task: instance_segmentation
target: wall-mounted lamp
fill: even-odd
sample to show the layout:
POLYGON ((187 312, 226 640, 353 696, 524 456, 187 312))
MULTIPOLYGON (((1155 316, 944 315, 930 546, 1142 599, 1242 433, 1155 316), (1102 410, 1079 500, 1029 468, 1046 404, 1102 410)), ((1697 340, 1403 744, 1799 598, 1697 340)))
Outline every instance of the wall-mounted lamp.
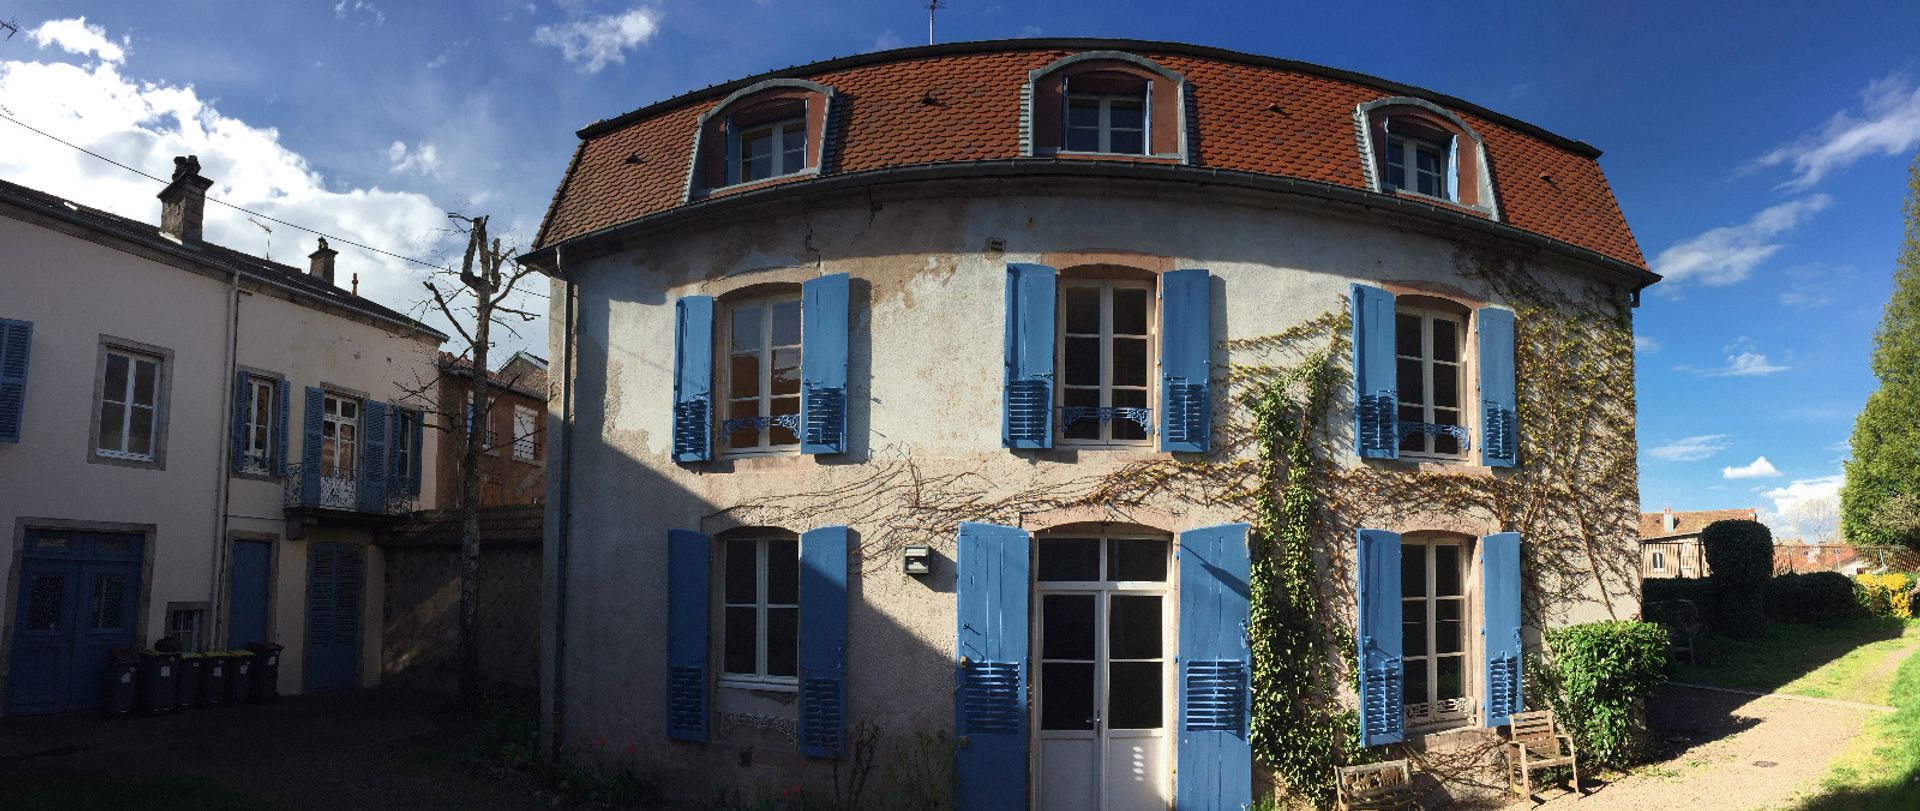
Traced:
POLYGON ((931 551, 929 546, 906 546, 903 550, 903 570, 905 574, 913 576, 924 576, 930 574, 930 567, 931 551))

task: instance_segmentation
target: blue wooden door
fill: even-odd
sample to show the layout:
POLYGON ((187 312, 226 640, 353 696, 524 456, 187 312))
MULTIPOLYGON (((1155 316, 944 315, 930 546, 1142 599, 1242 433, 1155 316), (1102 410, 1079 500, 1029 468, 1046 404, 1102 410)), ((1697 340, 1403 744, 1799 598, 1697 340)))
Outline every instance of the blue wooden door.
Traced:
POLYGON ((26 533, 15 611, 15 629, 10 658, 6 714, 27 715, 87 710, 98 706, 105 657, 109 650, 133 646, 137 616, 141 539, 138 535, 30 530, 26 533))
POLYGON ((363 565, 362 551, 358 546, 334 542, 314 542, 309 546, 309 578, 305 659, 305 691, 309 693, 350 689, 358 687, 360 606, 363 565))
POLYGON ((269 642, 268 607, 270 578, 271 542, 241 540, 234 543, 228 611, 228 648, 237 648, 256 642, 269 642))

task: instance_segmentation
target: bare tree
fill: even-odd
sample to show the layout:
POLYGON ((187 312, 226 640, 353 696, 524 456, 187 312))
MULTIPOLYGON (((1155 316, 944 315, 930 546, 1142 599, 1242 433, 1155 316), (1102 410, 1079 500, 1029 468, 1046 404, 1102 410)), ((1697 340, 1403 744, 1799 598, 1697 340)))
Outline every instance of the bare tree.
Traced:
MULTIPOLYGON (((491 432, 479 429, 490 413, 496 396, 491 390, 489 352, 493 345, 493 328, 499 327, 513 333, 512 321, 528 322, 538 317, 533 313, 511 307, 505 303, 521 282, 536 272, 531 267, 520 265, 498 237, 488 238, 488 216, 469 217, 451 212, 449 218, 466 227, 468 239, 457 277, 459 286, 450 284, 450 270, 424 282, 436 308, 452 326, 465 347, 461 354, 471 366, 471 381, 468 389, 463 436, 460 493, 456 508, 461 524, 458 626, 459 697, 462 704, 473 705, 482 691, 478 645, 478 509, 481 499, 479 462, 491 432)), ((459 419, 448 414, 443 426, 459 419)))

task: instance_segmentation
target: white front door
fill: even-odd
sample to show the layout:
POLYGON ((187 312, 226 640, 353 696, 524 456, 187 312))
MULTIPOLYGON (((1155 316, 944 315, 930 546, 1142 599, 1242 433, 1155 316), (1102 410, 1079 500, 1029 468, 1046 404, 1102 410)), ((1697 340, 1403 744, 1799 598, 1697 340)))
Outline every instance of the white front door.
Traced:
POLYGON ((1049 811, 1072 809, 1123 811, 1169 808, 1171 795, 1169 737, 1173 608, 1168 586, 1170 544, 1166 539, 1080 534, 1037 538, 1036 583, 1034 700, 1036 752, 1033 786, 1036 807, 1049 811))

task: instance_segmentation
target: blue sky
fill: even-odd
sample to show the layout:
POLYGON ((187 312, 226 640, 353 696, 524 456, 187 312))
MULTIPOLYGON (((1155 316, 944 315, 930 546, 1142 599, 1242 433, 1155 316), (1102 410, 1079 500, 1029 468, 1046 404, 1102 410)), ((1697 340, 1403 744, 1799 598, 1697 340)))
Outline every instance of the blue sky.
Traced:
MULTIPOLYGON (((1815 516, 1836 486, 1852 416, 1874 385, 1866 359, 1899 244, 1906 161, 1920 145, 1920 5, 1858 3, 1814 16, 1795 3, 1369 3, 1363 15, 1350 4, 1200 3, 1186 5, 952 0, 937 22, 941 41, 1029 36, 1114 36, 1195 42, 1356 70, 1462 97, 1605 149, 1602 164, 1647 257, 1670 276, 1638 310, 1642 504, 1686 509, 1746 506, 1815 516)), ((0 43, 0 112, 158 175, 177 152, 198 151, 219 196, 253 210, 406 255, 433 259, 454 249, 443 211, 485 212, 525 244, 565 168, 578 127, 681 92, 776 67, 926 41, 926 12, 917 2, 530 2, 92 3, 13 1, 0 9, 22 32, 0 43)), ((146 220, 157 220, 154 184, 0 120, 0 176, 146 220)), ((208 216, 212 238, 299 265, 313 238, 271 223, 272 234, 217 206, 208 216)), ((348 248, 341 273, 360 272, 363 291, 397 307, 413 303, 421 269, 348 248)), ((540 343, 537 330, 512 348, 540 343)))

